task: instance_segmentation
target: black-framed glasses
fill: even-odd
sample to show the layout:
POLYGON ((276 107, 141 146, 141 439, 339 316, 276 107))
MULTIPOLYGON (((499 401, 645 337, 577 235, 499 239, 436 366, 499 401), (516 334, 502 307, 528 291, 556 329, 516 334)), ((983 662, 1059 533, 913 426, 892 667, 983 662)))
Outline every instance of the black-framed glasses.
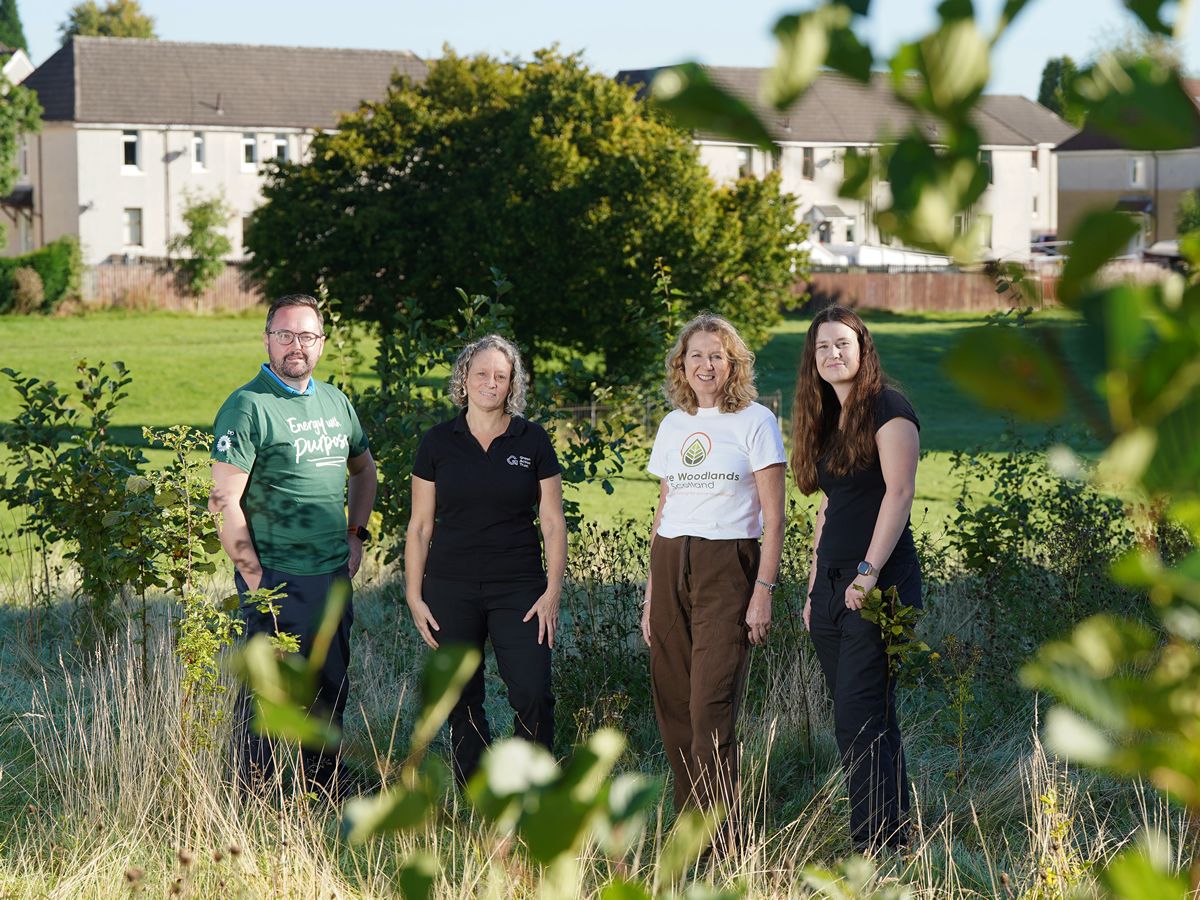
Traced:
POLYGON ((292 344, 294 340, 298 340, 301 347, 310 348, 319 340, 324 339, 325 335, 311 332, 295 332, 288 330, 274 330, 266 332, 276 343, 282 346, 287 346, 292 344))

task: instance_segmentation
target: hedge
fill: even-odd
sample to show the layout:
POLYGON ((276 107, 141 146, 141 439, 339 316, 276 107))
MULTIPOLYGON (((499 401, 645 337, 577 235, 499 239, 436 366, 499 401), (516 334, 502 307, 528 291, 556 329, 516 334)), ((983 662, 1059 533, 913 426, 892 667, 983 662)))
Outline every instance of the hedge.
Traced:
POLYGON ((58 239, 40 249, 21 256, 0 258, 0 313, 9 313, 13 306, 13 274, 16 269, 26 267, 34 269, 42 277, 45 299, 40 312, 53 312, 62 301, 79 295, 82 266, 82 258, 78 240, 70 235, 58 239))

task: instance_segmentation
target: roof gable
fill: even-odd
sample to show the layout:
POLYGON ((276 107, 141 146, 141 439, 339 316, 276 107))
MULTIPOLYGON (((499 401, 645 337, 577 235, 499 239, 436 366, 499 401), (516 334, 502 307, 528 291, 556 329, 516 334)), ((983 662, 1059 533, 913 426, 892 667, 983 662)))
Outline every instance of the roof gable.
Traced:
POLYGON ((341 114, 355 110, 363 100, 382 99, 395 71, 418 81, 426 77, 427 65, 409 52, 194 43, 114 38, 75 37, 31 75, 25 84, 37 91, 47 120, 67 120, 86 123, 172 124, 241 127, 334 127, 341 114))

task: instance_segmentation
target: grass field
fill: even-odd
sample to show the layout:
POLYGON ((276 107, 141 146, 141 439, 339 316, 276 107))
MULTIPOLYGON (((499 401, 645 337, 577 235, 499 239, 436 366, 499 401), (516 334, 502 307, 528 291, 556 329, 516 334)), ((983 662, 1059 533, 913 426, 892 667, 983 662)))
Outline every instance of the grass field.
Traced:
MULTIPOLYGON (((76 359, 124 361, 135 379, 116 419, 118 439, 140 445, 142 425, 163 426, 181 423, 207 429, 220 402, 233 390, 250 379, 262 358, 260 314, 198 316, 185 314, 108 312, 68 318, 0 317, 0 346, 5 346, 4 365, 27 375, 70 383, 76 359)), ((923 460, 919 468, 913 518, 916 526, 937 531, 951 512, 960 486, 950 471, 950 453, 956 450, 1003 451, 1008 428, 1002 416, 982 409, 956 390, 942 372, 942 359, 958 334, 982 324, 982 316, 958 314, 893 315, 876 313, 868 318, 887 371, 904 387, 922 419, 923 460)), ((644 472, 644 455, 634 452, 624 474, 613 479, 614 493, 608 496, 598 485, 586 485, 577 492, 585 515, 607 522, 628 518, 648 520, 658 491, 655 481, 644 472)), ((787 317, 758 355, 758 374, 761 393, 782 392, 784 417, 789 411, 797 364, 808 323, 803 317, 787 317)), ((365 337, 361 348, 364 364, 352 373, 356 385, 372 382, 373 340, 365 337)), ((18 398, 6 379, 0 381, 0 422, 10 420, 17 410, 18 398)), ((1063 325, 1065 344, 1077 347, 1083 335, 1063 325)), ((317 373, 328 375, 335 364, 329 348, 317 373)), ((1037 432, 1025 427, 1020 433, 1027 439, 1037 439, 1037 432)))

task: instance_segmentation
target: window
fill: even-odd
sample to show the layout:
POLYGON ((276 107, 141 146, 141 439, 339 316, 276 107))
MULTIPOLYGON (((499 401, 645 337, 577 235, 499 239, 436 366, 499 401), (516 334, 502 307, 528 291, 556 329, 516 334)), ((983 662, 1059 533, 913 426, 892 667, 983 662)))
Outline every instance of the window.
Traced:
POLYGON ((782 164, 782 149, 777 146, 772 149, 771 156, 771 171, 776 172, 780 171, 782 164))
POLYGON ((1133 187, 1145 187, 1145 159, 1141 157, 1135 157, 1130 160, 1130 185, 1133 187))
POLYGON ((206 150, 205 137, 203 132, 194 132, 191 145, 192 149, 192 167, 194 171, 201 171, 205 169, 206 165, 206 150))
POLYGON ((849 222, 846 227, 846 242, 851 244, 855 243, 855 222, 849 222))
POLYGON ((753 149, 748 147, 739 147, 737 152, 738 174, 738 179, 749 177, 753 174, 753 149))
POLYGON ((828 244, 831 240, 831 223, 827 220, 818 224, 817 231, 818 242, 822 244, 828 244))
POLYGON ((803 147, 802 172, 802 177, 807 180, 812 180, 815 174, 814 151, 812 147, 803 147))
POLYGON ((32 218, 30 214, 21 213, 17 215, 18 233, 18 245, 20 252, 27 253, 33 251, 33 237, 32 218))
POLYGON ((993 218, 991 214, 978 214, 977 221, 979 227, 980 236, 982 247, 992 248, 993 232, 992 226, 993 222, 993 218))
POLYGON ((1032 213, 1035 218, 1038 214, 1038 197, 1036 193, 1032 197, 1032 213))
POLYGON ((988 150, 981 150, 979 159, 980 165, 987 172, 987 183, 990 185, 994 184, 994 173, 993 166, 992 151, 988 150))
POLYGON ((1031 167, 1036 170, 1039 168, 1039 152, 1037 148, 1034 148, 1031 153, 1031 167))
POLYGON ((892 246, 894 238, 891 233, 880 230, 879 235, 880 244, 888 247, 892 246))
POLYGON ((139 149, 139 133, 135 130, 125 130, 122 135, 123 151, 123 167, 126 169, 138 169, 140 156, 139 149))
POLYGON ((280 163, 284 163, 289 161, 289 147, 287 135, 276 134, 274 140, 274 159, 280 163))
POLYGON ((142 208, 124 208, 124 245, 129 246, 143 246, 142 208))
POLYGON ((246 241, 246 236, 250 227, 251 217, 248 215, 241 217, 242 237, 242 244, 243 252, 248 252, 248 247, 246 241))
POLYGON ((959 213, 954 216, 954 236, 957 237, 961 236, 966 230, 967 226, 967 222, 965 214, 959 213))
POLYGON ((258 157, 256 136, 252 133, 244 133, 242 139, 242 169, 252 171, 257 168, 258 157))
POLYGON ((28 142, 26 138, 22 138, 20 144, 18 154, 18 167, 19 177, 23 179, 28 176, 28 159, 29 155, 28 150, 28 142))

